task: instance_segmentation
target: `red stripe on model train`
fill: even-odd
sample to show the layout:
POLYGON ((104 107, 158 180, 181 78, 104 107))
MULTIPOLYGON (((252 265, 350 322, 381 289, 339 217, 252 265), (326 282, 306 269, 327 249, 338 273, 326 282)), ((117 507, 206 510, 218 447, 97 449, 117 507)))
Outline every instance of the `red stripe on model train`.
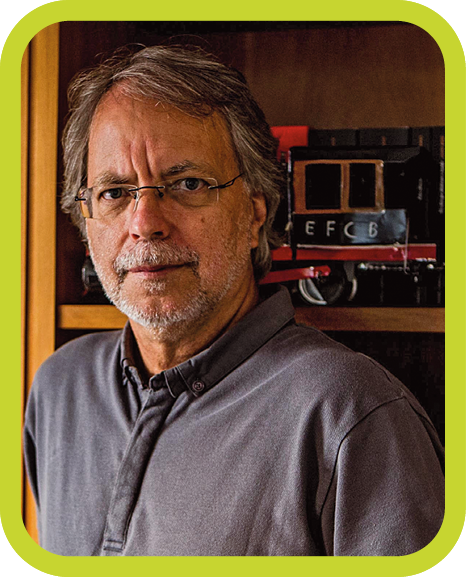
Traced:
MULTIPOLYGON (((431 243, 424 244, 410 244, 407 246, 398 245, 346 246, 347 247, 328 245, 330 246, 318 246, 297 248, 295 261, 307 260, 372 261, 401 262, 405 260, 436 260, 436 245, 431 243)), ((292 252, 290 247, 282 247, 272 251, 273 261, 292 261, 292 252)))

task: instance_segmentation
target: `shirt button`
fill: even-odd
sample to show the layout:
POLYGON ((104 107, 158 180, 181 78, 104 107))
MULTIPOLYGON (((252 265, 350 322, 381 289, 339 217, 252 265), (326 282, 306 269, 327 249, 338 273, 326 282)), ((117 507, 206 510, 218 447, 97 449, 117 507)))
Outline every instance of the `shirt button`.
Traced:
POLYGON ((192 383, 192 390, 196 392, 201 392, 205 389, 205 385, 202 381, 198 380, 197 380, 192 383))
POLYGON ((163 388, 165 384, 165 380, 158 375, 152 377, 149 381, 149 386, 153 391, 157 391, 163 388))

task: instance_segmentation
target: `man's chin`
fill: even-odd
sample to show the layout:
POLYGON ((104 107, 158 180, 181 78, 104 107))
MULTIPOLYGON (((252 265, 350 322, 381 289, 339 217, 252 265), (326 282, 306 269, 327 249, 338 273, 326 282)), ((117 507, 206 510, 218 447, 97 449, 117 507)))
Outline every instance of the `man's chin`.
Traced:
POLYGON ((133 322, 144 327, 144 328, 149 329, 153 332, 163 333, 165 331, 173 330, 176 326, 180 325, 183 321, 179 314, 175 315, 169 312, 161 310, 154 310, 153 308, 136 306, 123 302, 114 302, 115 306, 133 322))
POLYGON ((201 293, 195 296, 186 297, 178 301, 171 296, 159 297, 152 295, 137 300, 133 298, 129 300, 120 295, 116 298, 109 297, 115 306, 132 321, 150 330, 161 337, 168 337, 181 336, 181 332, 185 331, 188 325, 195 323, 204 317, 206 313, 213 308, 208 299, 201 293))
POLYGON ((134 318, 147 319, 147 321, 156 324, 169 324, 171 320, 176 321, 177 316, 182 316, 182 309, 173 302, 170 302, 169 299, 158 298, 158 294, 152 294, 140 299, 136 301, 133 299, 129 300, 124 298, 119 298, 112 301, 116 307, 130 318, 134 318))

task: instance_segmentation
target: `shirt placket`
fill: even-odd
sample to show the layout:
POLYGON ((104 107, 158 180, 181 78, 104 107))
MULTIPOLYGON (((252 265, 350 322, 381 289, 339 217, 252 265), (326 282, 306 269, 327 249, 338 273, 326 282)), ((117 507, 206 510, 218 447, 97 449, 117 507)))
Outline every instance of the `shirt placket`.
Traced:
POLYGON ((175 399, 165 384, 165 381, 161 375, 159 379, 152 379, 147 399, 140 413, 136 422, 118 473, 109 508, 101 551, 101 556, 115 556, 124 555, 127 534, 133 511, 137 501, 147 465, 162 427, 174 403, 175 399))

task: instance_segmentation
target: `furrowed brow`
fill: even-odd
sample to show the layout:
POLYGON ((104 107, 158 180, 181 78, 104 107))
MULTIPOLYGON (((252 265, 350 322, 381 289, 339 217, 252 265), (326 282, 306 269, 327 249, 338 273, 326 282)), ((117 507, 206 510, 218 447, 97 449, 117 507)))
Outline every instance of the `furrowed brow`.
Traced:
POLYGON ((93 183, 92 187, 94 188, 98 187, 98 188, 116 185, 127 184, 130 182, 129 179, 110 172, 106 172, 101 174, 97 177, 93 183))

